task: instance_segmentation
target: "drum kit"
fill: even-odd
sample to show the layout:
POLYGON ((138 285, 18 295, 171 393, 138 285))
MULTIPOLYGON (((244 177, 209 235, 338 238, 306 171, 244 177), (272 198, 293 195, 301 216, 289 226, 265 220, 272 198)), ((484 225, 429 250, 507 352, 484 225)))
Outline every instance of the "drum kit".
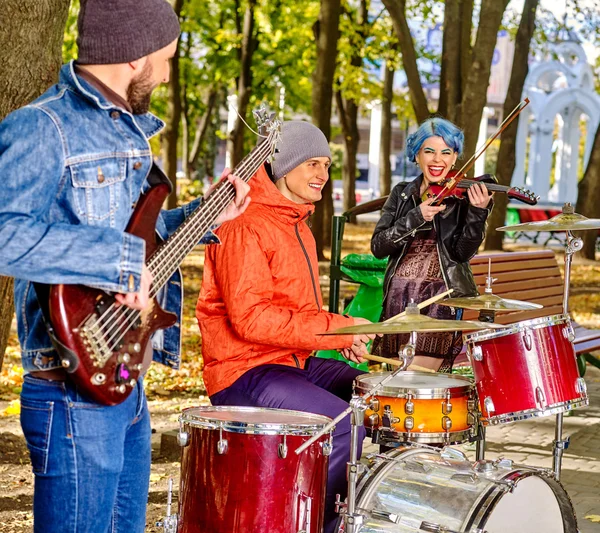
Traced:
POLYGON ((567 309, 572 255, 583 247, 581 239, 573 237, 571 230, 600 229, 600 219, 586 219, 566 203, 561 214, 552 219, 498 228, 507 231, 567 231, 563 313, 504 326, 493 323, 496 312, 538 309, 540 305, 494 296, 490 271, 483 296, 440 299, 439 304, 480 311, 479 321, 438 320, 420 314, 420 309, 436 300, 408 305, 405 312, 384 322, 343 328, 329 334, 384 334, 409 333, 409 343, 401 349, 398 360, 389 360, 397 370, 358 375, 349 407, 335 419, 296 411, 237 407, 202 407, 187 409, 181 414, 178 439, 182 452, 178 515, 171 515, 171 486, 167 516, 161 524, 165 533, 236 532, 321 533, 328 459, 334 426, 348 414, 351 418, 351 448, 347 471, 348 491, 346 501, 336 501, 340 519, 336 531, 347 533, 533 533, 578 533, 573 505, 559 480, 563 452, 569 441, 562 438, 562 413, 588 405, 585 381, 579 376, 573 344, 574 334, 567 309), (485 460, 485 427, 556 414, 552 470, 516 464, 508 458, 485 460), (413 370, 417 335, 422 333, 461 330, 475 380, 459 375, 413 370), (368 464, 359 461, 359 436, 362 425, 381 451, 368 456, 368 464), (477 442, 476 462, 453 445, 477 442))

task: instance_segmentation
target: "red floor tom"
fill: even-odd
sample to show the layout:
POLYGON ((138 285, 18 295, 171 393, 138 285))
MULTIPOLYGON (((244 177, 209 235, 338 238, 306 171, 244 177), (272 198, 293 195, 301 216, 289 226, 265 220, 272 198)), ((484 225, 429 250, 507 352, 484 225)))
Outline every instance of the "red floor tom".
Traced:
POLYGON ((180 418, 179 442, 183 446, 179 500, 178 533, 299 533, 321 533, 323 525, 323 515, 330 441, 330 434, 325 434, 299 456, 294 452, 296 448, 322 429, 331 421, 328 417, 290 410, 220 406, 185 409, 180 418))
POLYGON ((481 419, 485 425, 503 423, 560 413, 588 404, 588 400, 585 381, 579 375, 573 343, 574 335, 568 315, 560 314, 516 323, 501 329, 486 330, 464 335, 467 352, 472 365, 482 414, 481 419))

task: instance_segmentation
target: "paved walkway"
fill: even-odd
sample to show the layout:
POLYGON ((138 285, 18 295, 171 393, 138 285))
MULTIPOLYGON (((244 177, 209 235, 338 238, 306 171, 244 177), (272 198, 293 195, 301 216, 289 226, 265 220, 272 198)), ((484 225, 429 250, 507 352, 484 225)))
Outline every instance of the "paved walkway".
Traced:
MULTIPOLYGON (((591 406, 576 411, 563 419, 563 436, 571 436, 570 445, 563 457, 561 480, 567 491, 575 507, 580 533, 600 533, 600 523, 594 523, 591 519, 594 514, 600 521, 600 370, 588 365, 585 377, 591 406)), ((487 433, 486 459, 494 459, 502 455, 522 465, 552 468, 552 445, 555 429, 555 416, 527 420, 488 428, 487 433)), ((473 461, 475 455, 472 445, 459 446, 473 461)), ((377 452, 378 448, 366 440, 363 454, 377 452)), ((530 533, 545 533, 540 531, 530 533)))

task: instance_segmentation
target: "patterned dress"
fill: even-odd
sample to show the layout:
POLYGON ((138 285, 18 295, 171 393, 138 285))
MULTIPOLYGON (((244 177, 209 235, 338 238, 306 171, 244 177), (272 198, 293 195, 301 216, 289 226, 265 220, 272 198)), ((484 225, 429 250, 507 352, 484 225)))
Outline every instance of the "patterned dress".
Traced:
MULTIPOLYGON (((446 286, 442 275, 436 243, 436 231, 432 228, 428 231, 419 232, 411 244, 405 256, 400 262, 390 282, 388 295, 382 317, 382 321, 401 313, 409 302, 419 303, 446 290, 446 286)), ((436 333, 417 333, 416 354, 443 360, 439 372, 449 372, 456 357, 462 349, 462 333, 452 331, 436 333)), ((409 334, 394 334, 376 338, 373 347, 373 353, 386 357, 397 358, 401 347, 409 341, 409 334)), ((448 306, 433 304, 421 310, 421 313, 437 319, 451 320, 460 319, 460 311, 448 306)))

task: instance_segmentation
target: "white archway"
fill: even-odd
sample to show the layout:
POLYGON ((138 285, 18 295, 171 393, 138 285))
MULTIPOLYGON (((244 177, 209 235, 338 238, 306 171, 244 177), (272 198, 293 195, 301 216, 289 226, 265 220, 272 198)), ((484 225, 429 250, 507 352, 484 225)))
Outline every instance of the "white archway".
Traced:
POLYGON ((523 97, 530 98, 530 104, 523 112, 519 120, 517 139, 516 165, 512 180, 513 185, 526 185, 538 194, 542 201, 559 203, 570 202, 575 203, 577 199, 578 171, 580 136, 580 122, 583 116, 587 121, 587 133, 584 152, 584 167, 589 158, 595 132, 600 122, 600 97, 595 93, 593 85, 593 74, 584 50, 578 41, 565 41, 555 45, 552 50, 558 59, 547 61, 538 61, 532 64, 524 86, 523 97), (529 141, 529 157, 526 165, 526 153, 529 141), (554 182, 551 186, 551 176, 554 167, 554 182))

